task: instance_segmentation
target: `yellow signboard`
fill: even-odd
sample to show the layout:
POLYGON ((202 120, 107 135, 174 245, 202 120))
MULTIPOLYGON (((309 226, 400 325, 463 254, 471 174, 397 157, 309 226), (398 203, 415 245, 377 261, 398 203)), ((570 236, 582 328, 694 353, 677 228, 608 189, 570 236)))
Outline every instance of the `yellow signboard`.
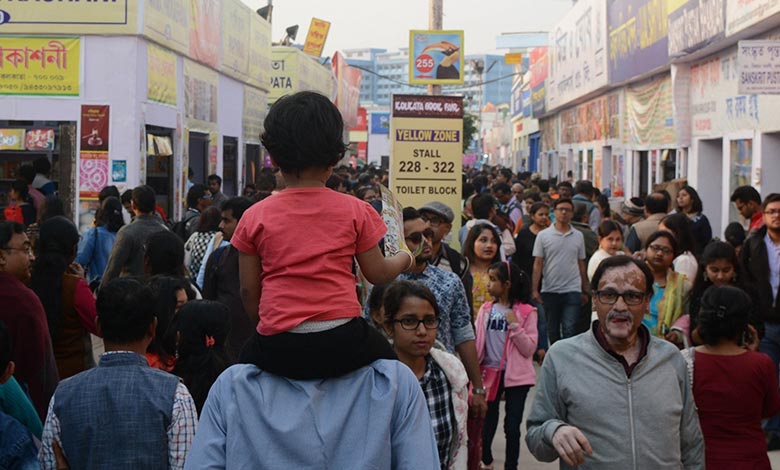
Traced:
MULTIPOLYGON (((462 97, 456 96, 393 95, 391 126, 391 189, 403 206, 419 207, 431 201, 439 201, 452 208, 457 214, 461 201, 462 183, 461 179, 463 115, 462 97)), ((460 220, 457 216, 453 222, 453 233, 458 233, 460 220)))
POLYGON ((0 129, 0 150, 23 150, 25 143, 25 129, 0 129))
POLYGON ((522 53, 506 53, 505 56, 505 64, 510 65, 515 65, 522 64, 522 53))
POLYGON ((80 38, 10 37, 0 37, 0 95, 28 95, 79 96, 80 38))
POLYGON ((175 106, 177 103, 177 63, 175 54, 152 44, 148 44, 148 85, 147 96, 150 101, 154 101, 175 106))
POLYGON ((136 10, 138 9, 136 0, 115 0, 111 1, 0 1, 0 34, 6 33, 65 34, 135 34, 137 30, 136 10))
POLYGON ((333 87, 332 74, 329 68, 322 65, 316 60, 292 47, 272 47, 273 55, 271 70, 269 93, 268 98, 270 103, 274 103, 280 97, 300 91, 315 91, 331 98, 333 94, 333 87))
POLYGON ((249 86, 244 86, 244 95, 242 121, 243 135, 245 143, 260 143, 260 134, 262 133, 264 120, 267 113, 268 101, 266 93, 249 86))
POLYGON ((143 34, 154 41, 180 53, 186 54, 189 50, 189 2, 185 0, 151 0, 144 3, 144 19, 143 34))
POLYGON ((303 51, 305 53, 319 58, 322 54, 331 23, 327 21, 321 20, 316 18, 312 18, 303 51))
POLYGON ((268 91, 270 77, 272 48, 271 45, 271 24, 257 15, 250 15, 250 22, 249 64, 249 78, 248 82, 252 85, 268 91))
POLYGON ((254 16, 258 16, 238 0, 222 0, 222 70, 226 73, 241 79, 245 79, 249 72, 250 17, 250 13, 254 16))

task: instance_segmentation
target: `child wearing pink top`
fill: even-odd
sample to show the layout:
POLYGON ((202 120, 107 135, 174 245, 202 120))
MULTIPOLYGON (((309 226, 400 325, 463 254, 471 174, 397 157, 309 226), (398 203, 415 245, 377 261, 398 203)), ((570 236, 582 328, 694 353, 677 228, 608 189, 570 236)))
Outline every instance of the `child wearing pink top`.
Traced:
POLYGON ((378 245, 387 230, 379 214, 367 202, 326 188, 325 183, 346 149, 342 141, 343 121, 339 111, 326 97, 314 92, 300 92, 280 99, 271 108, 265 120, 262 142, 268 151, 273 163, 281 169, 288 188, 248 208, 239 222, 230 243, 239 251, 240 292, 246 312, 258 322, 257 333, 246 345, 241 355, 241 362, 253 363, 263 370, 294 379, 335 378, 382 358, 396 358, 385 339, 362 319, 352 269, 354 257, 367 281, 377 284, 390 282, 415 263, 412 254, 405 250, 385 259, 378 245))

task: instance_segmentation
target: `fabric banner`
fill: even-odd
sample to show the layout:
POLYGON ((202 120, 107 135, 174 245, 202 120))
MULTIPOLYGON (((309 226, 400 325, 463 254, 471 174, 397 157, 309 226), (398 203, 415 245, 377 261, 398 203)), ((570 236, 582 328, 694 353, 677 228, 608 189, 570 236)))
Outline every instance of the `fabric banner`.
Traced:
POLYGON ((222 56, 222 71, 241 80, 245 80, 249 73, 250 16, 258 16, 238 0, 222 0, 222 56))
POLYGON ((189 53, 189 31, 190 9, 189 0, 153 0, 144 2, 144 17, 143 34, 154 41, 170 49, 185 55, 189 53))
POLYGON ((114 0, 110 1, 0 1, 0 33, 21 34, 29 33, 34 34, 137 34, 136 12, 138 7, 136 0, 114 0))
POLYGON ((360 95, 360 84, 362 76, 360 71, 348 65, 346 59, 342 53, 338 51, 334 53, 332 60, 332 66, 337 84, 337 92, 335 103, 342 115, 345 127, 350 128, 356 126, 358 119, 358 111, 360 95))
MULTIPOLYGON (((419 207, 433 200, 439 201, 454 209, 460 207, 461 197, 461 179, 463 115, 462 96, 393 95, 391 127, 391 189, 403 206, 419 207)), ((453 225, 453 234, 458 232, 459 220, 457 217, 453 225)))
POLYGON ((668 27, 668 53, 671 58, 681 58, 724 38, 725 34, 725 8, 726 0, 687 0, 681 8, 669 14, 668 27))
POLYGON ((312 18, 304 45, 303 52, 316 57, 321 57, 326 42, 331 23, 317 18, 312 18))
POLYGON ((441 31, 411 30, 409 36, 409 84, 433 85, 440 84, 463 84, 464 78, 463 31, 441 31))
POLYGON ((148 44, 147 53, 148 72, 147 87, 147 98, 151 101, 176 106, 177 102, 177 59, 175 54, 152 44, 148 44))
POLYGON ((248 81, 252 86, 267 89, 269 86, 272 56, 271 37, 271 25, 258 15, 250 15, 249 68, 249 73, 248 81))
POLYGON ((79 130, 80 142, 79 175, 79 190, 80 198, 84 200, 97 200, 99 191, 109 184, 109 132, 110 118, 108 105, 82 105, 79 130))
POLYGON ((189 0, 190 13, 189 30, 189 56, 194 59, 210 66, 215 69, 219 67, 220 37, 220 3, 212 0, 189 0))
POLYGON ((579 0, 554 28, 550 34, 549 58, 550 64, 550 75, 547 82, 547 108, 553 110, 608 84, 607 65, 606 0, 579 0))
POLYGON ((186 127, 190 130, 196 130, 200 132, 209 132, 216 129, 217 115, 218 76, 217 72, 186 59, 184 59, 185 108, 186 127))
POLYGON ((625 126, 626 131, 624 141, 631 145, 641 147, 676 144, 677 135, 674 124, 672 105, 671 77, 667 74, 660 77, 640 83, 627 86, 625 90, 625 126))
POLYGON ((560 114, 561 133, 560 138, 561 144, 569 144, 598 141, 602 141, 619 138, 619 97, 617 92, 612 94, 599 97, 578 106, 564 110, 560 114))
POLYGON ((609 61, 609 81, 614 84, 626 81, 666 65, 669 61, 668 40, 668 18, 688 1, 686 0, 608 0, 609 61))
POLYGON ((0 95, 80 96, 80 38, 12 37, 0 37, 0 95))
POLYGON ((245 143, 260 143, 260 136, 263 130, 263 123, 267 112, 268 102, 266 93, 249 86, 244 86, 244 95, 242 119, 243 138, 245 143))

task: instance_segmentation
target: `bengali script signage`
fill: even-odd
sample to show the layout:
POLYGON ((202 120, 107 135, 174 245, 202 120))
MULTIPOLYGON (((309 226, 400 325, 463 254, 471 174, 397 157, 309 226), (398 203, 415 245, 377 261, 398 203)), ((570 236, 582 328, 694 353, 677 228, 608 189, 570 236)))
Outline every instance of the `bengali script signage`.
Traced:
POLYGON ((755 41, 739 41, 738 47, 739 83, 738 90, 740 94, 780 94, 780 40, 757 40, 755 41))
POLYGON ((564 18, 554 28, 550 35, 549 61, 550 73, 547 83, 547 109, 555 109, 608 84, 607 63, 606 0, 581 0, 572 7, 564 18))
POLYGON ((669 59, 668 50, 668 26, 669 16, 678 10, 688 0, 608 0, 609 62, 609 83, 620 83, 649 72, 660 67, 667 65, 669 59))
POLYGON ((334 97, 334 92, 331 69, 321 65, 318 61, 292 47, 272 47, 272 61, 268 86, 269 90, 269 103, 273 103, 282 96, 300 91, 316 91, 330 98, 334 97))
POLYGON ((320 57, 322 54, 331 23, 317 18, 312 18, 306 40, 304 44, 303 52, 316 57, 320 57))
MULTIPOLYGON (((403 206, 419 207, 433 200, 439 201, 454 209, 460 207, 463 116, 462 97, 458 96, 394 95, 392 101, 391 138, 391 189, 403 206)), ((458 227, 454 226, 453 231, 457 234, 458 227)), ((455 218, 454 225, 458 224, 459 219, 455 218)))
POLYGON ((8 1, 0 1, 0 33, 67 34, 135 34, 137 26, 136 16, 137 4, 136 0, 88 1, 8 1))
POLYGON ((687 0, 681 8, 669 14, 668 25, 668 53, 671 58, 683 57, 709 45, 723 38, 725 34, 725 8, 726 0, 687 0))
POLYGON ((144 4, 144 17, 143 34, 156 42, 185 55, 189 52, 189 29, 190 7, 189 0, 147 0, 144 4))
POLYGON ((548 46, 534 48, 530 52, 530 85, 531 91, 532 113, 534 117, 538 118, 546 113, 546 81, 548 77, 549 66, 548 59, 548 46))
POLYGON ((78 96, 80 92, 79 86, 80 70, 80 39, 60 37, 56 38, 34 37, 0 37, 0 95, 36 95, 59 96, 78 96))
POLYGON ((152 44, 148 44, 148 53, 147 57, 148 67, 148 80, 147 96, 149 100, 161 103, 175 106, 177 103, 177 62, 175 54, 152 44))
POLYGON ((438 31, 410 30, 409 57, 409 84, 462 84, 464 79, 463 31, 438 31))
POLYGON ((521 93, 522 111, 522 116, 525 118, 533 118, 532 108, 531 89, 526 86, 523 89, 521 93))
POLYGON ((523 85, 522 81, 518 80, 517 82, 513 83, 511 93, 511 106, 510 111, 511 119, 515 119, 522 116, 523 108, 522 95, 523 85))
POLYGON ((726 35, 731 36, 780 12, 780 1, 776 0, 726 0, 726 35))
POLYGON ((250 14, 257 16, 238 0, 222 0, 222 70, 228 74, 240 79, 245 79, 249 72, 250 23, 250 14))
POLYGON ((185 104, 185 117, 188 129, 203 132, 208 132, 216 128, 217 116, 217 90, 218 76, 217 72, 193 62, 185 59, 184 64, 185 104))

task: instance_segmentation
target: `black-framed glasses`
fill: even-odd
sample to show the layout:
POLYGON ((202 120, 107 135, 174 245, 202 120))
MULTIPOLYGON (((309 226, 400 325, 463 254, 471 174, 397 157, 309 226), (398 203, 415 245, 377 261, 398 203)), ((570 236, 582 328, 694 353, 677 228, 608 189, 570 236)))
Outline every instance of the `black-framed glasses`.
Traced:
POLYGON ((668 255, 673 254, 673 252, 672 248, 659 245, 655 244, 652 244, 647 247, 654 251, 663 253, 664 255, 668 255))
POLYGON ((2 248, 2 250, 9 251, 17 251, 31 255, 33 254, 33 250, 31 246, 32 245, 23 245, 22 248, 18 248, 12 247, 2 248))
POLYGON ((412 233, 405 237, 405 239, 413 243, 418 244, 422 242, 423 237, 429 240, 431 240, 434 234, 434 229, 428 228, 420 232, 416 232, 412 233))
POLYGON ((418 329, 421 323, 427 330, 433 329, 437 329, 439 324, 438 318, 434 316, 426 316, 424 319, 420 320, 414 317, 406 317, 399 319, 394 320, 394 323, 399 323, 404 330, 408 330, 412 331, 418 329))
POLYGON ((421 215, 422 219, 426 221, 432 225, 433 226, 437 226, 444 222, 440 217, 432 215, 426 214, 425 215, 421 215))
POLYGON ((622 297, 625 303, 632 306, 641 304, 646 299, 646 294, 641 292, 632 291, 620 292, 609 290, 602 291, 595 291, 596 297, 600 303, 607 305, 612 305, 616 303, 619 297, 622 297))

